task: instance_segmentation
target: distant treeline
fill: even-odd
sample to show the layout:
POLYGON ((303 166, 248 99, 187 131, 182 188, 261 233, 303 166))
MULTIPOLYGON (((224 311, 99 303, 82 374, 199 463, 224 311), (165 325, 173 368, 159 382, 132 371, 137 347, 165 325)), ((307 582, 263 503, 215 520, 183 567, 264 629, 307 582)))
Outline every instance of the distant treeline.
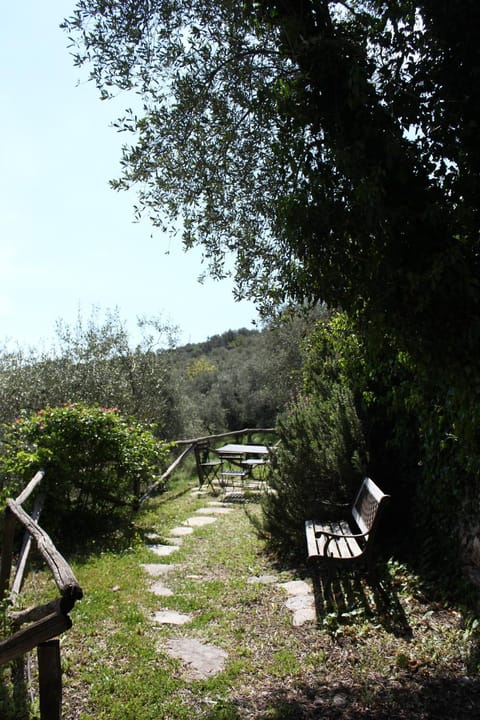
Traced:
POLYGON ((156 318, 141 318, 138 323, 141 339, 134 345, 118 310, 101 313, 95 308, 88 319, 79 316, 74 325, 57 322, 56 340, 49 349, 3 348, 0 352, 0 421, 9 423, 23 411, 32 411, 69 402, 84 402, 109 407, 118 406, 122 413, 156 425, 156 433, 162 438, 173 439, 252 426, 274 426, 278 414, 295 393, 302 363, 302 341, 308 328, 321 311, 306 315, 290 315, 279 321, 268 323, 259 330, 230 330, 197 343, 176 347, 175 329, 156 318))

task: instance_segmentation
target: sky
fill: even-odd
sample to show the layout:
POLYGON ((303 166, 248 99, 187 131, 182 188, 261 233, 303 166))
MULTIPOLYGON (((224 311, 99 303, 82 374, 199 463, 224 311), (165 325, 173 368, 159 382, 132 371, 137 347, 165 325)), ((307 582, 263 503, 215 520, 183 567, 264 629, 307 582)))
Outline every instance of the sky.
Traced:
POLYGON ((86 319, 99 307, 100 315, 116 308, 134 338, 137 316, 160 317, 166 322, 179 327, 178 343, 199 342, 229 329, 252 328, 257 315, 252 302, 234 302, 231 280, 197 282, 203 270, 200 250, 184 252, 180 243, 154 230, 147 220, 134 223, 134 193, 117 193, 109 187, 109 180, 118 176, 121 147, 126 138, 110 125, 131 102, 126 96, 102 103, 94 84, 87 81, 87 72, 74 67, 66 33, 58 25, 73 12, 74 0, 25 0, 3 4, 0 28, 0 334, 0 344, 28 347, 48 347, 58 320, 73 326, 79 314, 86 319))

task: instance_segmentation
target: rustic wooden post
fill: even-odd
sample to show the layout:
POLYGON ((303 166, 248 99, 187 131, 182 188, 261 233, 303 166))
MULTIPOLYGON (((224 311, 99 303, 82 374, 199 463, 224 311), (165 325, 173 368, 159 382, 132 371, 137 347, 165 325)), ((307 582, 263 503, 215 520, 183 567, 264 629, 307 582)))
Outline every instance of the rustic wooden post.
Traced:
MULTIPOLYGON (((32 542, 32 536, 30 532, 26 531, 24 537, 11 590, 11 595, 12 601, 20 592, 23 581, 23 578, 32 542)), ((32 520, 37 522, 41 513, 45 499, 45 494, 41 493, 37 498, 32 513, 32 520)))
POLYGON ((14 533, 15 517, 8 506, 5 511, 3 539, 0 572, 0 600, 5 598, 8 593, 12 562, 14 533))
POLYGON ((37 650, 39 678, 40 720, 61 720, 62 688, 60 653, 60 643, 58 639, 54 639, 39 644, 37 650))

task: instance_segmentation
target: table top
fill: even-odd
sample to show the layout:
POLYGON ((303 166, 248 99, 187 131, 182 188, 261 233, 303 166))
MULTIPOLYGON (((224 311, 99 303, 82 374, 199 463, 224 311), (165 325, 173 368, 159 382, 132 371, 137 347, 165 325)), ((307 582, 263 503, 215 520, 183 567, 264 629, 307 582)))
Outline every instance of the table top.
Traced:
POLYGON ((264 445, 254 444, 240 444, 230 443, 215 449, 218 454, 233 455, 267 455, 269 452, 269 447, 264 445))

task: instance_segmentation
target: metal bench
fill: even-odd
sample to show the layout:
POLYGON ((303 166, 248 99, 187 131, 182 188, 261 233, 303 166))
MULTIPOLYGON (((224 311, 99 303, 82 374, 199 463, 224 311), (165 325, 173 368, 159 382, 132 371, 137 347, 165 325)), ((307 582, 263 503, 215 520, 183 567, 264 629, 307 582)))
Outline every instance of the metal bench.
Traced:
POLYGON ((305 529, 308 553, 308 559, 325 565, 350 566, 360 565, 368 562, 376 529, 381 512, 388 497, 370 478, 365 478, 351 508, 351 517, 344 520, 326 521, 306 520, 305 529))

